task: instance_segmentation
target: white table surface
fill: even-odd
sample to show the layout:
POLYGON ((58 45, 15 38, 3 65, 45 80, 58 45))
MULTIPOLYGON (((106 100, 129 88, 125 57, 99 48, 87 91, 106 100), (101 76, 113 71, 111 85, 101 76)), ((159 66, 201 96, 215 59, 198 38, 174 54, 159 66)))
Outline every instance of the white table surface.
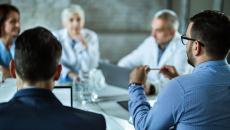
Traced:
POLYGON ((17 90, 16 85, 16 81, 13 79, 6 79, 0 86, 0 102, 5 102, 10 100, 14 95, 17 90))

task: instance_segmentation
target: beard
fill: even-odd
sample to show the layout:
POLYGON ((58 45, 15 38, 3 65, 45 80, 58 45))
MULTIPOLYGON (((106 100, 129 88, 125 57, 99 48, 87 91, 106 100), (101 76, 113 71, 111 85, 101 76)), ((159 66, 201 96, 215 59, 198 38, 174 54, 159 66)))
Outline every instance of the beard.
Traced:
POLYGON ((194 67, 195 67, 195 59, 192 54, 191 49, 192 51, 192 47, 191 44, 186 52, 188 60, 187 58, 188 65, 189 64, 194 67))
POLYGON ((191 58, 188 57, 187 61, 188 63, 189 64, 194 67, 195 67, 194 63, 192 62, 191 58))

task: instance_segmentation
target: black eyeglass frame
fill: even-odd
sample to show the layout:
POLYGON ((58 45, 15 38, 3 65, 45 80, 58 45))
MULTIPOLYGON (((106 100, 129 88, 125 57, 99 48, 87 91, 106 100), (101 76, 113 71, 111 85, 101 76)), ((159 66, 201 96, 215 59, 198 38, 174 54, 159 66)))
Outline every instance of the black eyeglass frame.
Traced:
POLYGON ((199 42, 201 45, 202 46, 204 47, 206 45, 199 41, 199 40, 187 37, 186 36, 185 34, 181 36, 181 41, 183 45, 186 45, 188 43, 184 43, 183 40, 183 39, 190 40, 194 42, 195 41, 199 42))

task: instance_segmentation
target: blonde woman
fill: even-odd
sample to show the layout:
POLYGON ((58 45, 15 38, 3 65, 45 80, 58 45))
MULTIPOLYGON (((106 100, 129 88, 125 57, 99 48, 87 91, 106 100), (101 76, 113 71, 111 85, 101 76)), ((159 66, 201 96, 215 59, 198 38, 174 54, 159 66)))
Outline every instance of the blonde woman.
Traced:
POLYGON ((96 33, 88 29, 84 28, 85 21, 85 17, 83 9, 78 5, 71 5, 70 7, 63 10, 62 15, 62 21, 64 28, 56 32, 54 32, 54 34, 61 43, 63 48, 62 56, 61 61, 63 68, 60 80, 62 82, 66 82, 74 80, 79 80, 79 72, 82 71, 88 71, 92 69, 97 67, 99 60, 99 47, 98 38, 96 33))

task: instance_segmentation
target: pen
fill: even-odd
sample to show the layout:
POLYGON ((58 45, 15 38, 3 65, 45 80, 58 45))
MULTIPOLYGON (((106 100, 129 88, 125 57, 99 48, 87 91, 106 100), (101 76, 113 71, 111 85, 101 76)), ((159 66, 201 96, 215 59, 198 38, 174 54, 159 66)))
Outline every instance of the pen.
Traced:
POLYGON ((148 68, 147 71, 154 70, 160 70, 160 68, 148 68))

